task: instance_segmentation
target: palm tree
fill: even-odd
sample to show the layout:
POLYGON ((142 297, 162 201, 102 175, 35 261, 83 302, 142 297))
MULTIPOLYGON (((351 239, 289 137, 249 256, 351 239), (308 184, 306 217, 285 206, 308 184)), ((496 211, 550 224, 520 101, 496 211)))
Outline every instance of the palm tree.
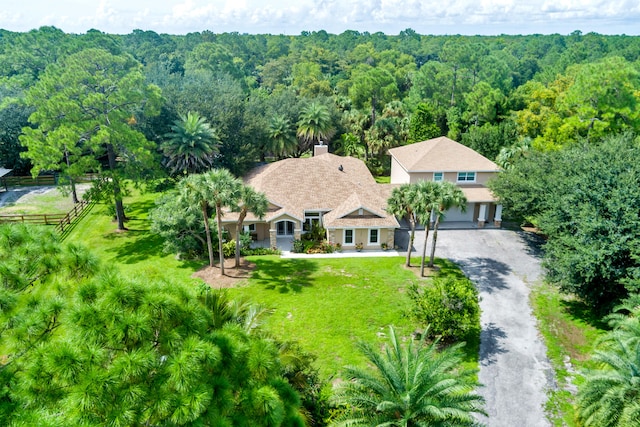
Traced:
POLYGON ((585 427, 607 427, 640 426, 640 337, 635 336, 633 340, 616 330, 609 335, 605 344, 595 352, 592 360, 600 364, 599 368, 588 372, 585 381, 579 389, 577 402, 578 410, 578 415, 585 427))
MULTIPOLYGON (((214 258, 212 242, 209 221, 209 212, 208 214, 210 196, 206 182, 205 176, 201 174, 195 174, 187 177, 179 182, 178 189, 179 197, 181 197, 191 204, 195 204, 199 205, 202 214, 205 227, 206 242, 208 251, 209 263, 210 268, 214 266, 214 258)), ((220 234, 219 229, 217 234, 220 234)))
POLYGON ((171 127, 171 132, 165 135, 169 139, 161 145, 166 161, 166 165, 170 168, 172 173, 201 173, 211 168, 218 153, 220 142, 215 132, 205 120, 197 113, 188 112, 186 116, 181 116, 171 127))
POLYGON ((531 139, 527 137, 522 139, 510 146, 506 147, 502 147, 496 158, 496 163, 503 169, 507 170, 512 169, 514 164, 519 160, 526 157, 531 149, 531 139))
POLYGON ((439 187, 437 203, 437 207, 435 211, 435 220, 433 230, 433 238, 429 263, 429 267, 433 267, 434 263, 437 235, 440 222, 446 211, 454 207, 459 207, 463 213, 466 211, 466 207, 467 199, 462 190, 453 183, 446 181, 438 182, 439 187))
POLYGON ((439 193, 441 190, 440 182, 428 181, 421 181, 415 185, 416 196, 415 209, 418 222, 424 225, 425 229, 425 234, 421 260, 421 269, 420 273, 421 277, 424 276, 424 270, 427 246, 431 222, 432 218, 438 208, 439 193))
POLYGON ((345 381, 338 386, 334 397, 336 402, 346 406, 346 412, 336 425, 341 426, 409 426, 446 425, 470 426, 475 424, 473 413, 483 414, 482 405, 484 399, 473 391, 479 385, 475 379, 472 371, 461 369, 461 344, 438 351, 438 341, 428 344, 423 340, 416 344, 411 340, 405 347, 401 346, 393 328, 390 327, 389 342, 382 354, 370 344, 362 343, 358 346, 374 369, 355 367, 345 367, 345 381))
POLYGON ((223 207, 231 207, 237 205, 240 195, 242 187, 242 182, 236 178, 226 169, 214 169, 205 174, 206 183, 210 197, 210 201, 215 207, 218 232, 219 256, 221 275, 224 275, 223 231, 221 219, 223 215, 223 207))
POLYGON ((302 109, 298 124, 298 128, 297 135, 300 139, 302 143, 301 145, 300 154, 302 153, 320 141, 328 141, 334 135, 335 130, 332 124, 331 116, 328 107, 317 102, 313 102, 302 109))
POLYGON ((275 156, 279 159, 294 153, 298 145, 295 131, 290 120, 285 115, 278 115, 271 118, 268 126, 269 142, 267 149, 275 156))
POLYGON ((393 189, 390 197, 387 201, 386 211, 390 214, 400 218, 402 217, 406 217, 410 226, 410 236, 408 245, 405 265, 410 268, 411 253, 415 237, 415 231, 417 220, 415 208, 415 186, 411 184, 404 184, 393 189))
POLYGON ((208 211, 210 206, 214 206, 217 220, 219 254, 221 274, 224 275, 223 235, 221 220, 223 206, 236 206, 242 183, 229 172, 225 169, 215 169, 206 173, 191 175, 179 182, 179 191, 182 197, 186 198, 190 203, 196 203, 200 205, 205 227, 210 268, 214 266, 214 259, 210 228, 209 223, 209 215, 208 211))
POLYGON ((268 207, 268 201, 266 196, 264 193, 256 191, 253 187, 247 185, 243 185, 240 191, 238 206, 236 208, 239 212, 239 214, 236 226, 236 233, 235 268, 238 268, 240 264, 240 231, 242 228, 244 220, 249 211, 261 219, 264 217, 268 207))

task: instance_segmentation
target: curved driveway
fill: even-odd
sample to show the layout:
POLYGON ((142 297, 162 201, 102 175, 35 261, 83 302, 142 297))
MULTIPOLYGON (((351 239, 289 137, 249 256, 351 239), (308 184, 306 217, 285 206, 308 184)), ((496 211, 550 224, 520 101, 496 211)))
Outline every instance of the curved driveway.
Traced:
MULTIPOLYGON (((489 426, 522 427, 550 426, 544 411, 548 390, 554 387, 554 373, 546 355, 546 348, 539 335, 529 302, 530 289, 541 279, 541 267, 535 240, 528 233, 499 229, 467 230, 439 230, 436 257, 448 258, 459 264, 467 276, 477 284, 480 296, 481 318, 480 370, 479 379, 484 386, 479 390, 486 400, 488 418, 481 420, 489 426)), ((421 249, 424 238, 424 231, 418 231, 414 248, 421 249)))

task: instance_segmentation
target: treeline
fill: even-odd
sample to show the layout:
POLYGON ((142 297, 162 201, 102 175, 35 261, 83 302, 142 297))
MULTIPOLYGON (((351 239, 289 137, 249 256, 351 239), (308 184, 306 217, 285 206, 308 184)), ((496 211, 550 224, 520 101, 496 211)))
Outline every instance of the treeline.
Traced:
POLYGON ((258 160, 303 155, 313 140, 324 139, 334 152, 365 158, 374 172, 382 175, 388 166, 387 148, 446 134, 493 159, 502 149, 528 137, 545 149, 583 138, 596 138, 613 131, 638 128, 637 99, 640 37, 591 34, 507 36, 425 36, 408 29, 395 36, 347 31, 336 36, 323 31, 303 33, 297 36, 201 32, 178 36, 138 30, 126 35, 112 35, 93 30, 81 35, 67 34, 51 26, 24 33, 0 31, 0 166, 16 169, 16 173, 27 174, 33 165, 18 153, 25 150, 18 138, 24 127, 38 127, 38 123, 28 121, 36 106, 25 101, 26 93, 38 82, 48 67, 86 49, 102 49, 115 56, 130 55, 141 64, 145 80, 161 89, 162 99, 154 117, 138 111, 130 125, 159 146, 176 120, 190 112, 198 113, 216 132, 221 144, 215 166, 227 168, 239 176, 258 160), (320 137, 316 131, 309 133, 309 127, 323 128, 320 137))

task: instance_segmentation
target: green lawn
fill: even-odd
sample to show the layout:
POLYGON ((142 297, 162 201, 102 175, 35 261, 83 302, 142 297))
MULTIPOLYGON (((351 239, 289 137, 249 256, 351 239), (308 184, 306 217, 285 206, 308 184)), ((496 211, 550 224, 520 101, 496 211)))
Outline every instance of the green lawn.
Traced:
MULTIPOLYGON (((405 292, 410 284, 420 279, 412 272, 403 267, 404 257, 313 259, 282 259, 276 256, 257 256, 247 258, 257 264, 252 277, 229 291, 231 297, 247 297, 272 309, 274 313, 267 318, 265 327, 277 337, 298 341, 302 348, 318 356, 317 365, 324 379, 336 375, 345 364, 357 364, 363 361, 355 345, 360 340, 384 344, 389 325, 394 325, 402 336, 407 337, 419 327, 406 316, 410 302, 405 292)), ((85 244, 105 265, 118 267, 125 274, 152 279, 163 278, 179 283, 198 284, 200 279, 192 279, 191 274, 207 263, 178 261, 174 255, 162 254, 162 240, 150 233, 147 213, 154 205, 157 194, 146 194, 124 199, 128 219, 126 232, 117 232, 115 223, 106 214, 106 206, 96 205, 74 227, 65 241, 85 244)), ((477 367, 477 339, 467 349, 467 363, 472 367, 477 367)), ((441 262, 440 274, 461 274, 452 264, 441 262)))
MULTIPOLYGON (((0 208, 0 214, 65 214, 72 209, 74 205, 72 200, 71 195, 63 195, 56 187, 52 187, 41 193, 25 194, 14 202, 6 204, 0 208)), ((79 197, 89 185, 83 184, 78 186, 78 191, 79 197)), ((26 190, 30 187, 25 187, 20 190, 26 190)))
POLYGON ((406 316, 410 302, 406 294, 407 287, 418 279, 414 274, 402 267, 402 258, 348 258, 326 259, 283 259, 274 256, 264 257, 249 257, 257 266, 251 279, 243 286, 229 290, 231 296, 250 297, 274 310, 267 322, 268 329, 280 338, 297 340, 305 350, 316 353, 322 376, 326 377, 338 372, 344 364, 359 364, 364 360, 357 351, 355 344, 360 340, 384 343, 389 324, 396 326, 399 333, 406 336, 417 328, 406 316))
POLYGON ((590 312, 585 305, 569 296, 559 293, 557 288, 544 284, 533 290, 532 297, 532 305, 548 350, 547 353, 555 369, 559 390, 551 391, 547 405, 547 409, 555 426, 578 426, 575 419, 574 402, 574 396, 568 391, 564 389, 569 381, 574 385, 580 385, 583 379, 579 372, 586 368, 593 368, 589 359, 590 354, 593 350, 595 341, 607 331, 606 325, 590 312), (567 356, 571 364, 573 373, 566 368, 567 356))

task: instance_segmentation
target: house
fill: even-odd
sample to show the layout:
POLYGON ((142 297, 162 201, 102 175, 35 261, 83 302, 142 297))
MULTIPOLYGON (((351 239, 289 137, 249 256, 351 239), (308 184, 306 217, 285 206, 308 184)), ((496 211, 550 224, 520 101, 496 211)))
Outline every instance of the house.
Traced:
MULTIPOLYGON (((325 228, 329 242, 339 243, 346 249, 355 248, 356 243, 362 243, 365 249, 380 249, 383 243, 393 248, 395 230, 399 225, 395 217, 386 212, 386 198, 363 161, 352 157, 343 157, 328 153, 326 145, 315 146, 313 158, 290 158, 260 166, 250 171, 244 179, 245 183, 266 194, 269 204, 268 212, 262 220, 249 214, 244 222, 245 230, 251 231, 254 240, 268 240, 270 247, 286 247, 295 239, 299 239, 316 224, 325 228)), ((237 215, 229 211, 223 218, 226 228, 233 232, 237 215)))
POLYGON ((446 137, 440 137, 429 140, 395 148, 388 150, 391 157, 391 184, 415 183, 422 180, 443 181, 452 181, 464 192, 468 202, 465 213, 458 209, 452 209, 445 214, 444 220, 448 222, 471 222, 476 223, 478 227, 482 227, 489 222, 499 227, 501 223, 502 205, 496 203, 497 199, 491 192, 487 186, 487 182, 499 172, 499 167, 493 162, 468 147, 446 137))

